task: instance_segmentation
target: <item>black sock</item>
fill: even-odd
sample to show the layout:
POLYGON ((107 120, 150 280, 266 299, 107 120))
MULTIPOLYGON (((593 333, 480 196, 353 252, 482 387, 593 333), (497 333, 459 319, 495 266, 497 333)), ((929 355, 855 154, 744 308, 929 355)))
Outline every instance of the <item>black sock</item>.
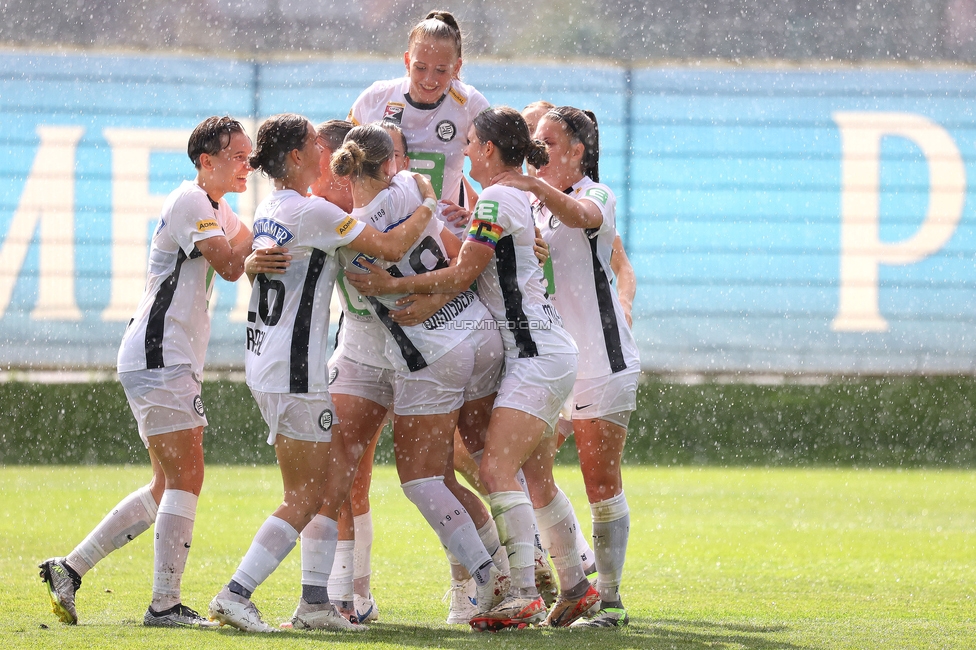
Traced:
POLYGON ((318 586, 302 584, 302 599, 308 604, 312 605, 321 604, 325 604, 329 602, 328 588, 325 586, 318 586))
POLYGON ((228 590, 247 599, 251 598, 253 592, 247 589, 234 580, 231 580, 228 584, 228 590))

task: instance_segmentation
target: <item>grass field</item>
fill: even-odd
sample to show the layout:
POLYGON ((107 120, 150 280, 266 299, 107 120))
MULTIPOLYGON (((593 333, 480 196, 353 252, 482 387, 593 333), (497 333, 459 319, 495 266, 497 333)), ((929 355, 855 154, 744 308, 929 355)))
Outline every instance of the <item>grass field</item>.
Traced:
MULTIPOLYGON (((951 470, 753 469, 627 467, 624 473, 633 522, 624 591, 633 624, 619 633, 535 630, 487 635, 443 625, 447 605, 439 600, 447 586, 447 564, 432 532, 400 493, 392 467, 378 467, 373 495, 375 531, 373 584, 382 619, 363 635, 294 633, 259 638, 224 630, 215 632, 148 630, 139 625, 151 590, 151 537, 144 535, 100 564, 86 579, 78 599, 81 626, 63 627, 49 612, 47 597, 34 566, 48 556, 65 554, 120 498, 148 478, 146 467, 0 467, 0 642, 6 648, 279 648, 332 647, 547 648, 756 649, 974 648, 976 640, 976 473, 951 470)), ((279 500, 280 481, 275 467, 214 466, 209 469, 184 586, 184 602, 201 610, 230 576, 257 527, 279 500)), ((270 622, 288 619, 299 594, 299 553, 294 552, 254 597, 270 622)), ((578 473, 565 466, 556 475, 589 527, 578 473)))

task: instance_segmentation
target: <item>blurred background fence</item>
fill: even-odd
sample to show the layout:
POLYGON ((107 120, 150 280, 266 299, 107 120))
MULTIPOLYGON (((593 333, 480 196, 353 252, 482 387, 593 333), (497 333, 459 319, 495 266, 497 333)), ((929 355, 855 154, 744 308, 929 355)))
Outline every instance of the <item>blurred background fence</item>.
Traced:
MULTIPOLYGON (((618 62, 544 64, 467 61, 462 74, 494 103, 520 107, 538 99, 595 109, 601 125, 601 176, 618 194, 618 223, 639 279, 634 315, 644 370, 658 373, 974 373, 976 273, 971 260, 976 249, 970 185, 974 156, 976 78, 970 70, 743 66, 729 68, 618 62)), ((242 117, 252 129, 263 117, 288 110, 305 114, 315 121, 345 116, 354 98, 374 80, 402 75, 401 61, 329 57, 257 62, 227 57, 14 52, 0 57, 0 365, 7 369, 112 368, 120 335, 143 289, 148 242, 165 194, 194 172, 185 155, 186 135, 200 119, 216 112, 242 117)), ((213 302, 214 330, 208 361, 211 368, 240 368, 247 287, 220 282, 213 302)), ((247 193, 231 200, 246 220, 268 185, 255 175, 247 193)))

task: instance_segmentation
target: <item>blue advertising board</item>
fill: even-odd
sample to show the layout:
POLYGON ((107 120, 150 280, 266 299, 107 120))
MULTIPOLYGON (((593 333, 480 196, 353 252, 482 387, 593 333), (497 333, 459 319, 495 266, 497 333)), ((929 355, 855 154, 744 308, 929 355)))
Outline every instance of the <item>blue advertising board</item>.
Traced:
MULTIPOLYGON (((676 67, 632 70, 614 66, 468 64, 463 76, 493 103, 520 107, 539 99, 593 109, 601 125, 601 179, 618 193, 617 222, 639 281, 633 322, 646 372, 785 373, 973 373, 974 232, 967 179, 974 160, 976 76, 968 72, 925 70, 759 70, 676 67)), ((0 360, 0 368, 111 369, 119 340, 143 290, 148 242, 165 194, 195 173, 184 152, 191 127, 210 114, 232 114, 253 131, 261 118, 284 111, 303 113, 315 121, 345 116, 354 98, 373 81, 402 75, 402 63, 334 59, 276 63, 155 56, 9 53, 0 60, 0 360)), ((242 367, 247 286, 220 281, 211 302, 213 329, 208 359, 210 368, 242 367)), ((228 198, 246 222, 267 189, 266 180, 253 176, 247 193, 228 198)))

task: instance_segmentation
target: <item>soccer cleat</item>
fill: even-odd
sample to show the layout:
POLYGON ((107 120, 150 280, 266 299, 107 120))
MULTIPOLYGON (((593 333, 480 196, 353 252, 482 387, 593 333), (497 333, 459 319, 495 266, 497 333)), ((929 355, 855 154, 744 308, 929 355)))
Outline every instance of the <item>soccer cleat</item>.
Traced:
POLYGON ((478 612, 481 613, 486 612, 497 606, 505 597, 508 593, 510 581, 509 576, 502 573, 493 565, 490 568, 490 579, 483 585, 476 585, 476 600, 478 612))
POLYGON ((357 620, 360 624, 378 621, 378 609, 374 598, 370 592, 366 598, 354 593, 354 607, 357 620))
POLYGON ((629 618, 625 608, 604 607, 588 618, 582 618, 573 623, 570 627, 574 629, 589 629, 623 627, 629 624, 629 618))
MULTIPOLYGON (((349 601, 331 600, 331 603, 339 615, 343 618, 354 623, 358 623, 359 621, 355 609, 354 601, 349 601)), ((301 608, 301 602, 299 606, 301 608)))
POLYGON ((75 594, 80 588, 82 582, 81 577, 66 564, 64 557, 57 557, 46 560, 37 567, 41 569, 40 575, 48 590, 53 613, 65 624, 77 624, 77 615, 75 607, 75 594))
POLYGON ((550 607, 555 602, 558 595, 558 587, 554 578, 549 562, 547 554, 543 551, 536 547, 535 549, 535 582, 537 590, 542 597, 547 607, 550 607))
POLYGON ((221 626, 229 625, 245 632, 270 633, 278 631, 264 622, 256 606, 250 600, 232 592, 225 586, 221 591, 211 602, 209 606, 209 614, 210 620, 218 622, 221 626))
POLYGON ((568 599, 560 595, 547 617, 543 625, 551 627, 567 627, 591 611, 596 612, 599 608, 601 601, 599 592, 595 586, 590 584, 584 595, 577 599, 568 599))
POLYGON ((332 603, 310 604, 301 599, 291 620, 291 628, 298 630, 332 630, 356 632, 366 631, 366 626, 353 623, 342 616, 336 609, 332 603))
POLYGON ((500 604, 488 611, 477 615, 471 619, 470 624, 474 631, 496 631, 509 628, 520 629, 540 623, 545 619, 546 609, 543 599, 539 596, 532 598, 514 596, 510 594, 505 597, 500 604))
POLYGON ((150 606, 144 616, 143 625, 149 627, 187 627, 210 628, 218 627, 218 623, 209 620, 201 616, 194 610, 180 603, 174 606, 158 613, 150 606))
POLYGON ((472 577, 465 581, 456 581, 452 579, 450 589, 445 595, 443 600, 450 599, 449 610, 446 623, 450 625, 460 624, 467 625, 471 619, 479 613, 475 596, 475 581, 472 577))

